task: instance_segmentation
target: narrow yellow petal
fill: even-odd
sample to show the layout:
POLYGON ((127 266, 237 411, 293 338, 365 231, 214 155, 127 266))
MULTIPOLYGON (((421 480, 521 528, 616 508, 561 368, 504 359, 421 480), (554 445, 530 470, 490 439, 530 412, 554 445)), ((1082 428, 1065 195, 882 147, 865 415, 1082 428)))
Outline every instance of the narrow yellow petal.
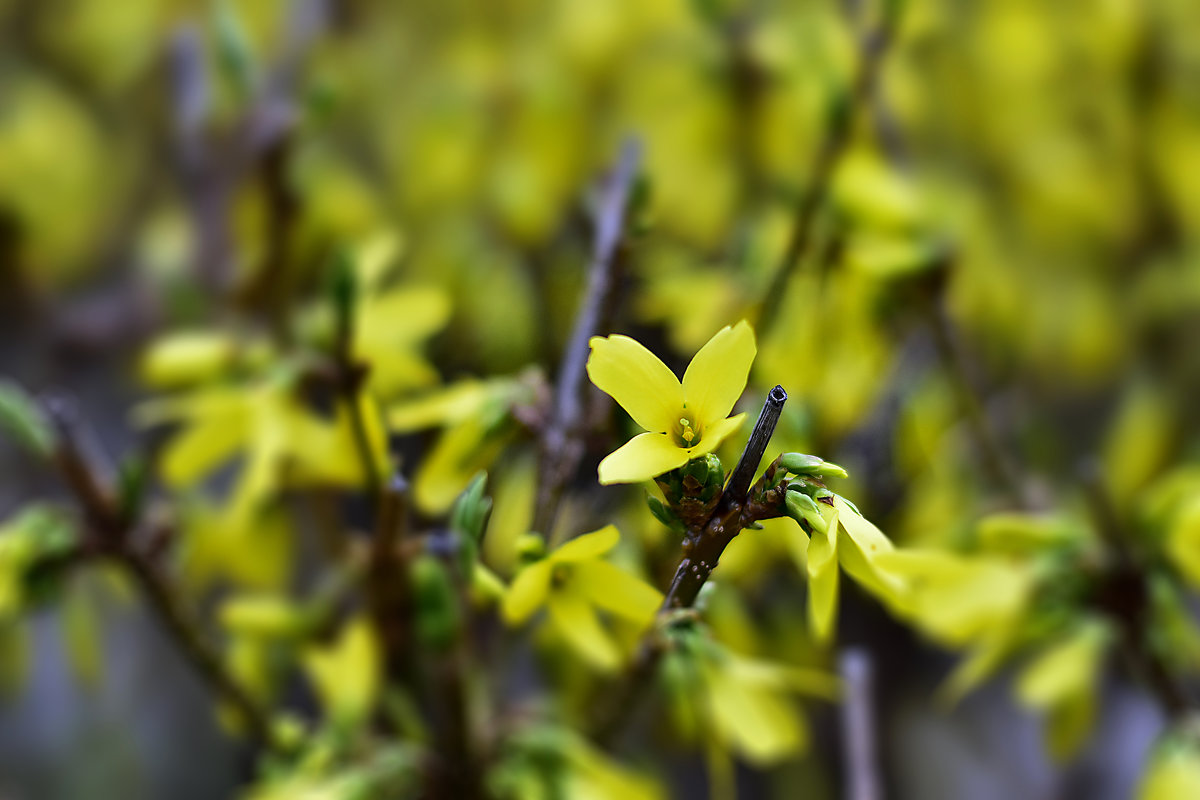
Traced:
POLYGON ((449 298, 440 288, 410 288, 393 291, 364 300, 355 331, 355 350, 363 354, 369 351, 379 352, 428 337, 445 326, 452 310, 449 298))
POLYGON ((553 564, 548 561, 541 561, 525 568, 517 576, 505 594, 502 605, 503 617, 508 624, 517 625, 529 618, 546 600, 550 587, 553 564))
POLYGON ((834 497, 834 503, 838 511, 839 543, 839 560, 843 569, 860 584, 875 594, 887 598, 899 597, 902 603, 902 595, 906 587, 905 582, 900 576, 889 572, 878 561, 878 556, 894 551, 894 545, 880 529, 859 514, 840 497, 834 497))
POLYGON ((371 709, 380 687, 378 644, 371 625, 363 618, 356 618, 345 625, 335 641, 327 646, 310 648, 303 655, 304 667, 328 715, 345 724, 352 724, 363 719, 371 709))
POLYGON ((656 589, 635 576, 603 560, 577 565, 571 579, 572 590, 581 594, 597 606, 639 624, 649 624, 662 603, 663 595, 656 589))
MULTIPOLYGON (((600 464, 598 470, 599 482, 604 485, 619 483, 636 483, 648 480, 686 463, 699 448, 684 449, 675 445, 666 433, 645 433, 636 436, 616 451, 608 455, 600 464)), ((702 445, 708 445, 707 436, 702 445)))
POLYGON ((712 723, 721 738, 752 763, 763 765, 772 763, 800 751, 807 742, 806 731, 796 710, 782 693, 772 692, 732 678, 724 671, 709 667, 704 670, 707 701, 712 723))
POLYGON ((665 364, 641 344, 627 336, 614 335, 607 337, 593 337, 590 341, 591 351, 587 364, 588 375, 596 386, 609 395, 628 412, 637 424, 651 432, 666 432, 678 423, 683 405, 683 389, 678 379, 665 364))
POLYGON ((699 351, 688 366, 683 379, 683 393, 687 407, 701 425, 707 426, 727 416, 744 390, 751 365, 756 354, 755 335, 749 324, 743 320, 734 326, 721 329, 699 351))
POLYGON ((601 626, 594 610, 583 598, 569 591, 559 591, 552 595, 548 604, 551 620, 556 631, 584 658, 595 666, 603 670, 615 669, 620 664, 620 653, 608 632, 601 626))
POLYGON ((618 544, 620 535, 618 530, 615 526, 610 524, 599 530, 583 534, 562 544, 551 553, 548 560, 555 563, 584 561, 597 558, 610 550, 618 544))
POLYGON ((821 641, 827 641, 832 633, 837 607, 839 574, 837 567, 837 549, 836 524, 830 524, 829 533, 824 535, 816 531, 810 539, 808 554, 809 594, 808 614, 810 625, 816 638, 821 641))

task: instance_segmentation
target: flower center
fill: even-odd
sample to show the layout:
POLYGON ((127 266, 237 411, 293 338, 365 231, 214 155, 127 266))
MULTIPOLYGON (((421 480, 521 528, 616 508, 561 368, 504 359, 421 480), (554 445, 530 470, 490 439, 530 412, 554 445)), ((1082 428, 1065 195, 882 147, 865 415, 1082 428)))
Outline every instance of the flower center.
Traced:
POLYGON ((572 570, 570 564, 556 564, 553 569, 551 575, 551 585, 553 589, 562 589, 570 580, 572 570))
POLYGON ((701 438, 700 432, 698 428, 692 421, 685 417, 679 419, 679 429, 676 434, 677 443, 682 447, 689 448, 699 443, 701 438))

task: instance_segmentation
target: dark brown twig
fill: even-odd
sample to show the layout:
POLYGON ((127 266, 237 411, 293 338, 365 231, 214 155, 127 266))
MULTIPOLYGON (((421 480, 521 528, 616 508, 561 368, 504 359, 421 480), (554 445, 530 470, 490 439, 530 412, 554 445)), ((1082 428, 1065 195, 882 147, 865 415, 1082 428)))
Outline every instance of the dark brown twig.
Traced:
POLYGON ((616 284, 613 274, 617 251, 623 237, 627 212, 641 160, 641 147, 639 141, 631 139, 624 143, 615 169, 603 184, 596 200, 593 247, 586 293, 563 359, 548 420, 542 429, 539 452, 540 465, 533 528, 545 536, 550 536, 563 492, 578 467, 584 448, 581 437, 585 414, 586 365, 590 338, 602 331, 604 310, 611 307, 610 299, 616 284))

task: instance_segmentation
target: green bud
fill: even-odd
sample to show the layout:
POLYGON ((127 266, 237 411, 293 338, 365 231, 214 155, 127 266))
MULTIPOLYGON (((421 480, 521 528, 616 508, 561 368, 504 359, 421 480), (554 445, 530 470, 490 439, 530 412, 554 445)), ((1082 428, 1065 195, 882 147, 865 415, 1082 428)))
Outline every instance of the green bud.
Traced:
POLYGON ((780 458, 781 465, 789 472, 795 474, 809 474, 811 470, 820 466, 824 461, 820 457, 812 455, 800 453, 785 453, 780 458))
POLYGON ((52 454, 54 447, 54 436, 50 426, 35 402, 23 388, 9 381, 0 381, 0 431, 37 456, 47 458, 52 454))
POLYGON ((801 492, 789 491, 785 497, 785 503, 788 515, 800 523, 807 521, 810 527, 814 530, 824 534, 828 532, 828 525, 816 503, 811 497, 801 492))
POLYGON ((724 474, 722 464, 717 456, 711 453, 699 458, 693 459, 681 468, 683 481, 692 478, 702 486, 708 488, 715 486, 719 488, 724 483, 724 474))
POLYGON ((685 526, 694 527, 702 524, 708 519, 721 495, 725 478, 725 474, 720 459, 711 453, 703 457, 691 460, 684 466, 656 478, 656 482, 663 492, 668 507, 685 526))
POLYGON ((798 475, 807 475, 820 478, 829 477, 845 478, 849 476, 844 468, 831 462, 827 462, 817 456, 799 453, 788 453, 781 456, 781 465, 790 473, 798 475))
POLYGON ((485 494, 487 477, 486 472, 480 471, 474 477, 466 490, 461 494, 454 507, 451 516, 451 528, 460 534, 477 544, 481 542, 485 531, 485 523, 492 507, 492 499, 485 494))
POLYGON ((417 612, 417 632, 422 645, 441 651, 447 650, 456 638, 460 625, 460 614, 453 582, 445 564, 433 556, 424 553, 413 562, 412 575, 417 612))
POLYGON ((647 494, 646 499, 647 504, 653 516, 663 524, 672 530, 681 531, 684 527, 682 523, 679 519, 663 502, 653 495, 647 494))

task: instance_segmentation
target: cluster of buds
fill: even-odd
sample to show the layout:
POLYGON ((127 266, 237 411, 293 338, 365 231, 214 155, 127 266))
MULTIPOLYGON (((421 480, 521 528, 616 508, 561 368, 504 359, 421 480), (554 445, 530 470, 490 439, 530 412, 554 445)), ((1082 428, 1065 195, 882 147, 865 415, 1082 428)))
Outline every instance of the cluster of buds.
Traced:
POLYGON ((654 479, 665 497, 665 504, 652 496, 647 499, 651 512, 663 523, 674 529, 695 529, 704 525, 711 516, 721 497, 726 476, 719 458, 713 454, 707 454, 654 479))
POLYGON ((835 494, 825 486, 824 479, 830 477, 845 478, 849 476, 843 467, 812 455, 797 453, 788 453, 780 456, 777 463, 779 468, 774 480, 778 482, 789 481, 784 499, 786 513, 808 530, 826 534, 828 523, 817 504, 822 502, 832 507, 835 494))

